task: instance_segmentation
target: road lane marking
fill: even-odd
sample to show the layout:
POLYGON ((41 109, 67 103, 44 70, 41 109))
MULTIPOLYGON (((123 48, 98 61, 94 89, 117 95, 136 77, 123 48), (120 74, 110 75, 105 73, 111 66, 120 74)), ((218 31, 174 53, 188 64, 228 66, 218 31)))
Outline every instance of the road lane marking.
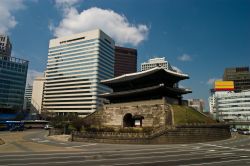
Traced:
POLYGON ((223 163, 236 162, 242 161, 246 161, 250 160, 250 159, 238 159, 236 160, 232 160, 218 161, 212 162, 206 163, 208 162, 204 163, 191 164, 181 165, 182 166, 196 166, 207 165, 211 165, 223 163))
POLYGON ((224 148, 233 150, 246 151, 250 152, 250 150, 248 149, 243 149, 237 148, 234 146, 232 147, 220 146, 212 144, 200 143, 201 144, 207 146, 211 146, 219 148, 224 148))
POLYGON ((93 146, 97 144, 95 143, 91 144, 79 145, 67 147, 65 148, 76 148, 80 147, 93 146))
MULTIPOLYGON (((92 154, 87 154, 79 153, 81 154, 80 156, 78 152, 76 155, 72 156, 65 156, 47 157, 42 156, 40 157, 32 157, 17 159, 16 157, 15 161, 19 161, 34 160, 41 160, 58 159, 74 158, 78 158, 80 157, 84 159, 92 159, 98 157, 96 156, 100 156, 104 158, 107 157, 112 157, 117 156, 121 158, 119 159, 127 158, 128 156, 143 155, 149 154, 149 152, 145 152, 147 153, 137 153, 125 154, 121 153, 117 154, 98 153, 92 154), (125 156, 120 156, 123 154, 125 156)), ((201 154, 201 155, 205 154, 209 154, 210 155, 205 155, 205 157, 209 157, 214 156, 218 157, 219 156, 224 157, 225 155, 229 155, 229 153, 223 154, 217 153, 219 152, 213 153, 208 151, 203 153, 198 152, 196 151, 197 152, 193 152, 186 154, 172 154, 164 155, 168 157, 185 156, 197 155, 201 154)), ((154 157, 160 157, 159 154, 164 154, 169 153, 169 151, 167 152, 150 152, 150 154, 156 154, 158 155, 154 157)), ((5 161, 5 162, 13 159, 3 159, 2 162, 5 161)), ((154 156, 149 156, 152 157, 154 156)), ((202 155, 201 157, 203 157, 202 155)), ((137 158, 139 158, 138 156, 137 158)))
MULTIPOLYGON (((129 149, 125 150, 117 149, 112 150, 100 149, 91 149, 95 151, 94 152, 84 151, 76 152, 79 154, 84 154, 88 153, 89 154, 93 154, 97 153, 96 151, 108 153, 126 153, 133 152, 149 151, 170 150, 172 151, 167 151, 172 153, 185 152, 191 153, 194 152, 202 152, 208 150, 206 149, 201 149, 193 150, 189 148, 185 149, 176 149, 160 148, 146 149, 148 148, 143 148, 141 149, 129 149)), ((1 158, 10 157, 18 157, 35 156, 41 156, 58 155, 69 155, 73 153, 77 153, 74 151, 70 151, 72 152, 53 152, 49 154, 47 153, 35 153, 24 155, 26 154, 14 154, 16 155, 10 154, 1 154, 0 156, 0 160, 1 158)), ((218 154, 218 152, 220 153, 224 151, 224 149, 219 148, 220 151, 217 151, 218 154)), ((239 151, 237 150, 230 150, 233 151, 239 151)), ((67 147, 70 148, 72 147, 67 147)), ((65 148, 67 148, 66 146, 65 148)))
POLYGON ((61 142, 59 144, 65 145, 67 143, 61 142))
MULTIPOLYGON (((136 157, 130 158, 132 157, 119 158, 113 159, 115 158, 109 159, 95 159, 87 160, 89 159, 82 161, 82 160, 60 161, 44 162, 45 163, 38 162, 40 163, 36 162, 28 163, 10 164, 4 165, 7 166, 11 166, 34 165, 40 165, 57 164, 69 164, 76 163, 93 162, 111 161, 117 161, 121 162, 121 160, 127 161, 131 160, 140 159, 151 159, 162 158, 166 158, 170 155, 166 155, 162 156, 148 156, 136 157)), ((201 159, 201 157, 195 158, 182 159, 172 160, 166 160, 167 162, 182 161, 186 161, 198 159, 201 159)), ((114 164, 117 165, 125 165, 138 164, 136 163, 128 163, 124 164, 114 164)), ((155 163, 155 161, 153 162, 140 162, 140 164, 151 163, 155 163)), ((210 157, 202 157, 202 159, 208 159, 212 157, 210 157)), ((246 160, 250 160, 250 159, 244 159, 246 160)), ((188 155, 190 154, 186 154, 184 155, 188 155)), ((131 155, 133 155, 132 153, 131 155)), ((243 158, 242 160, 244 160, 243 158)), ((218 155, 219 157, 219 154, 218 155)))
POLYGON ((36 141, 40 143, 46 143, 51 141, 49 140, 42 140, 40 141, 36 141))

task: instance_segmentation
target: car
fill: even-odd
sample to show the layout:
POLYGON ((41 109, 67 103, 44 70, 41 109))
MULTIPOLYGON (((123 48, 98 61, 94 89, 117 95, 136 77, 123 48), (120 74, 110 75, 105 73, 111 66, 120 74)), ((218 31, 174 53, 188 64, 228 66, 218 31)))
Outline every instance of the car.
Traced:
POLYGON ((44 128, 46 130, 52 129, 54 127, 50 126, 52 125, 46 124, 44 128))
POLYGON ((244 133, 242 134, 246 135, 250 135, 250 131, 248 130, 242 132, 244 133))
POLYGON ((237 130, 239 134, 249 135, 250 133, 250 131, 247 129, 239 129, 237 130))
POLYGON ((237 132, 237 129, 235 128, 231 128, 230 131, 233 132, 237 132))

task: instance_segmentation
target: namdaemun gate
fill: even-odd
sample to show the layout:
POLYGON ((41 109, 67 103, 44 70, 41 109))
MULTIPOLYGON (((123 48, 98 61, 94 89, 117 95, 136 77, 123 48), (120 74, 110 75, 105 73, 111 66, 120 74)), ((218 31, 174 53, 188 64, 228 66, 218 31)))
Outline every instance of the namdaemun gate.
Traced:
POLYGON ((106 93, 99 96, 107 100, 103 107, 101 117, 101 122, 102 126, 109 126, 121 128, 122 127, 158 127, 166 125, 173 125, 173 120, 171 110, 171 108, 169 108, 169 104, 183 104, 182 96, 192 91, 178 86, 180 81, 187 79, 190 77, 186 74, 181 73, 174 70, 170 70, 159 67, 155 67, 155 68, 140 72, 135 73, 127 74, 121 76, 106 80, 100 82, 113 90, 111 93, 106 93))

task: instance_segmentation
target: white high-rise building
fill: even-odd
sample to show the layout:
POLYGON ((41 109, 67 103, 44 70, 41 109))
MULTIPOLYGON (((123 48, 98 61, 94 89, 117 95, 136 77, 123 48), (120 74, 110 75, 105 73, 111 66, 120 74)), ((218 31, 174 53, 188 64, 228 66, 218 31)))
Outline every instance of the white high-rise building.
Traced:
POLYGON ((113 39, 100 30, 99 29, 90 31, 59 38, 50 40, 49 47, 48 63, 47 64, 46 77, 44 95, 43 109, 47 111, 62 113, 78 113, 78 115, 84 116, 97 110, 98 106, 102 104, 102 99, 97 96, 111 90, 105 86, 100 84, 101 80, 112 78, 114 74, 114 49, 115 45, 113 39))
POLYGON ((161 67, 165 69, 172 70, 173 70, 169 62, 165 60, 165 57, 161 58, 157 58, 149 59, 148 62, 145 62, 141 64, 141 71, 143 71, 151 69, 157 67, 161 67))
POLYGON ((212 115, 213 119, 216 119, 216 107, 215 103, 216 105, 215 101, 216 97, 215 99, 215 90, 213 89, 210 90, 210 95, 208 99, 209 107, 209 113, 212 115))
POLYGON ((25 89, 25 93, 24 100, 23 109, 26 110, 30 110, 31 104, 32 91, 33 87, 32 86, 28 84, 25 89))
POLYGON ((34 81, 33 82, 33 88, 31 102, 31 110, 40 114, 41 114, 42 107, 43 95, 44 85, 45 81, 45 77, 43 77, 39 76, 41 77, 36 77, 34 81))

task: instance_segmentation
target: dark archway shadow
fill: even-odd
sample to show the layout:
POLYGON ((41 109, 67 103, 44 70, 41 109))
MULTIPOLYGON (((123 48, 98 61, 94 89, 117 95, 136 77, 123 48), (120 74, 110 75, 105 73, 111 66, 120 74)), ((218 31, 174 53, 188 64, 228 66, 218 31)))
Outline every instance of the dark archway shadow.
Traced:
POLYGON ((132 116, 132 114, 128 113, 124 115, 123 120, 123 127, 134 127, 134 120, 132 116))

